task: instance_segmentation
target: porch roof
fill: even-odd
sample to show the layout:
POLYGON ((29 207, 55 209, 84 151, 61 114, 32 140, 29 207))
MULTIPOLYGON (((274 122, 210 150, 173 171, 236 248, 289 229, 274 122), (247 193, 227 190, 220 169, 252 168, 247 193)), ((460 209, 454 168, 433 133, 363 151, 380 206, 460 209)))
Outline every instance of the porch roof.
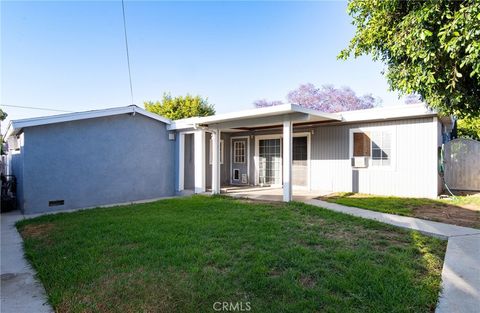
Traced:
POLYGON ((276 125, 281 125, 283 121, 284 116, 289 116, 293 122, 311 122, 334 121, 342 121, 342 115, 338 113, 328 113, 306 108, 293 104, 286 104, 282 105, 240 111, 215 115, 213 116, 188 118, 175 121, 167 127, 171 130, 178 130, 201 127, 230 128, 236 128, 253 126, 258 127, 276 125))

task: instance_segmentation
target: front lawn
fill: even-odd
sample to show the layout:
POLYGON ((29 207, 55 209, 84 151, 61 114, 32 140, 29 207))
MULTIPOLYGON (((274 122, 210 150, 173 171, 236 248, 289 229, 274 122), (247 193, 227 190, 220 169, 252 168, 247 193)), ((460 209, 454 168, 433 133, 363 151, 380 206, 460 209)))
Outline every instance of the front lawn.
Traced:
POLYGON ((377 222, 338 213, 299 203, 263 203, 219 197, 194 196, 128 206, 96 209, 45 216, 19 222, 17 226, 23 237, 26 255, 36 270, 46 289, 50 302, 58 312, 213 312, 215 302, 228 302, 253 312, 433 312, 438 298, 440 281, 446 242, 377 222))
POLYGON ((380 212, 421 218, 456 225, 476 228, 480 228, 480 195, 466 196, 458 196, 453 199, 445 199, 439 200, 420 198, 389 197, 363 194, 349 193, 335 193, 319 198, 323 200, 349 206, 367 209, 380 212))

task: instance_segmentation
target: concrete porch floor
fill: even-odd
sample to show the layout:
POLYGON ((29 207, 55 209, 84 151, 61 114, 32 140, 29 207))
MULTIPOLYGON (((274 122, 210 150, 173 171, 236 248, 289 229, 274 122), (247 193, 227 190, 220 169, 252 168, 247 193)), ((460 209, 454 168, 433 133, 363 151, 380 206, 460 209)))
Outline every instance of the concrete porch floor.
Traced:
MULTIPOLYGON (((254 200, 275 201, 283 201, 283 189, 280 187, 270 187, 248 186, 226 186, 221 188, 221 193, 234 197, 256 199, 254 200)), ((331 191, 310 191, 303 189, 299 189, 293 188, 293 201, 305 201, 313 199, 331 193, 331 191)))

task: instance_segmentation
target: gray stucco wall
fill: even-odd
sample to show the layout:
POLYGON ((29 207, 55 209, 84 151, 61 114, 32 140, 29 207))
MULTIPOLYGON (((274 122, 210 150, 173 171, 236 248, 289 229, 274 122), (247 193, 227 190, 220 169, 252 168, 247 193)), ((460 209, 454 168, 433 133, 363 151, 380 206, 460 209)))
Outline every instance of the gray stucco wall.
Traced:
POLYGON ((124 114, 109 117, 105 117, 26 128, 24 132, 24 145, 22 153, 23 163, 23 197, 21 201, 25 214, 88 207, 157 198, 174 195, 174 158, 175 142, 169 140, 165 124, 139 114, 134 115, 124 114), (56 206, 49 206, 49 201, 64 200, 64 205, 56 206))

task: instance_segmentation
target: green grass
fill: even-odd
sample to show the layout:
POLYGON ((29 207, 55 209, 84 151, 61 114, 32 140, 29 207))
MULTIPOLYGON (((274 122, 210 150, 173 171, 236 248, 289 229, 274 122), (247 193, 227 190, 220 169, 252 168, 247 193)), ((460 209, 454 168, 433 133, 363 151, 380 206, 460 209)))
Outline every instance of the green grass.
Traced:
POLYGON ((448 203, 456 205, 471 205, 476 207, 480 209, 480 195, 476 195, 474 196, 457 196, 454 198, 450 200, 440 200, 443 201, 444 203, 448 203))
POLYGON ((17 226, 23 237, 26 254, 44 285, 50 302, 57 311, 66 312, 153 312, 214 312, 212 306, 217 301, 242 302, 244 307, 248 301, 252 312, 432 312, 438 299, 442 263, 446 246, 446 242, 376 222, 362 219, 298 203, 284 204, 256 203, 220 197, 195 196, 121 207, 96 209, 45 216, 19 222, 17 226))

